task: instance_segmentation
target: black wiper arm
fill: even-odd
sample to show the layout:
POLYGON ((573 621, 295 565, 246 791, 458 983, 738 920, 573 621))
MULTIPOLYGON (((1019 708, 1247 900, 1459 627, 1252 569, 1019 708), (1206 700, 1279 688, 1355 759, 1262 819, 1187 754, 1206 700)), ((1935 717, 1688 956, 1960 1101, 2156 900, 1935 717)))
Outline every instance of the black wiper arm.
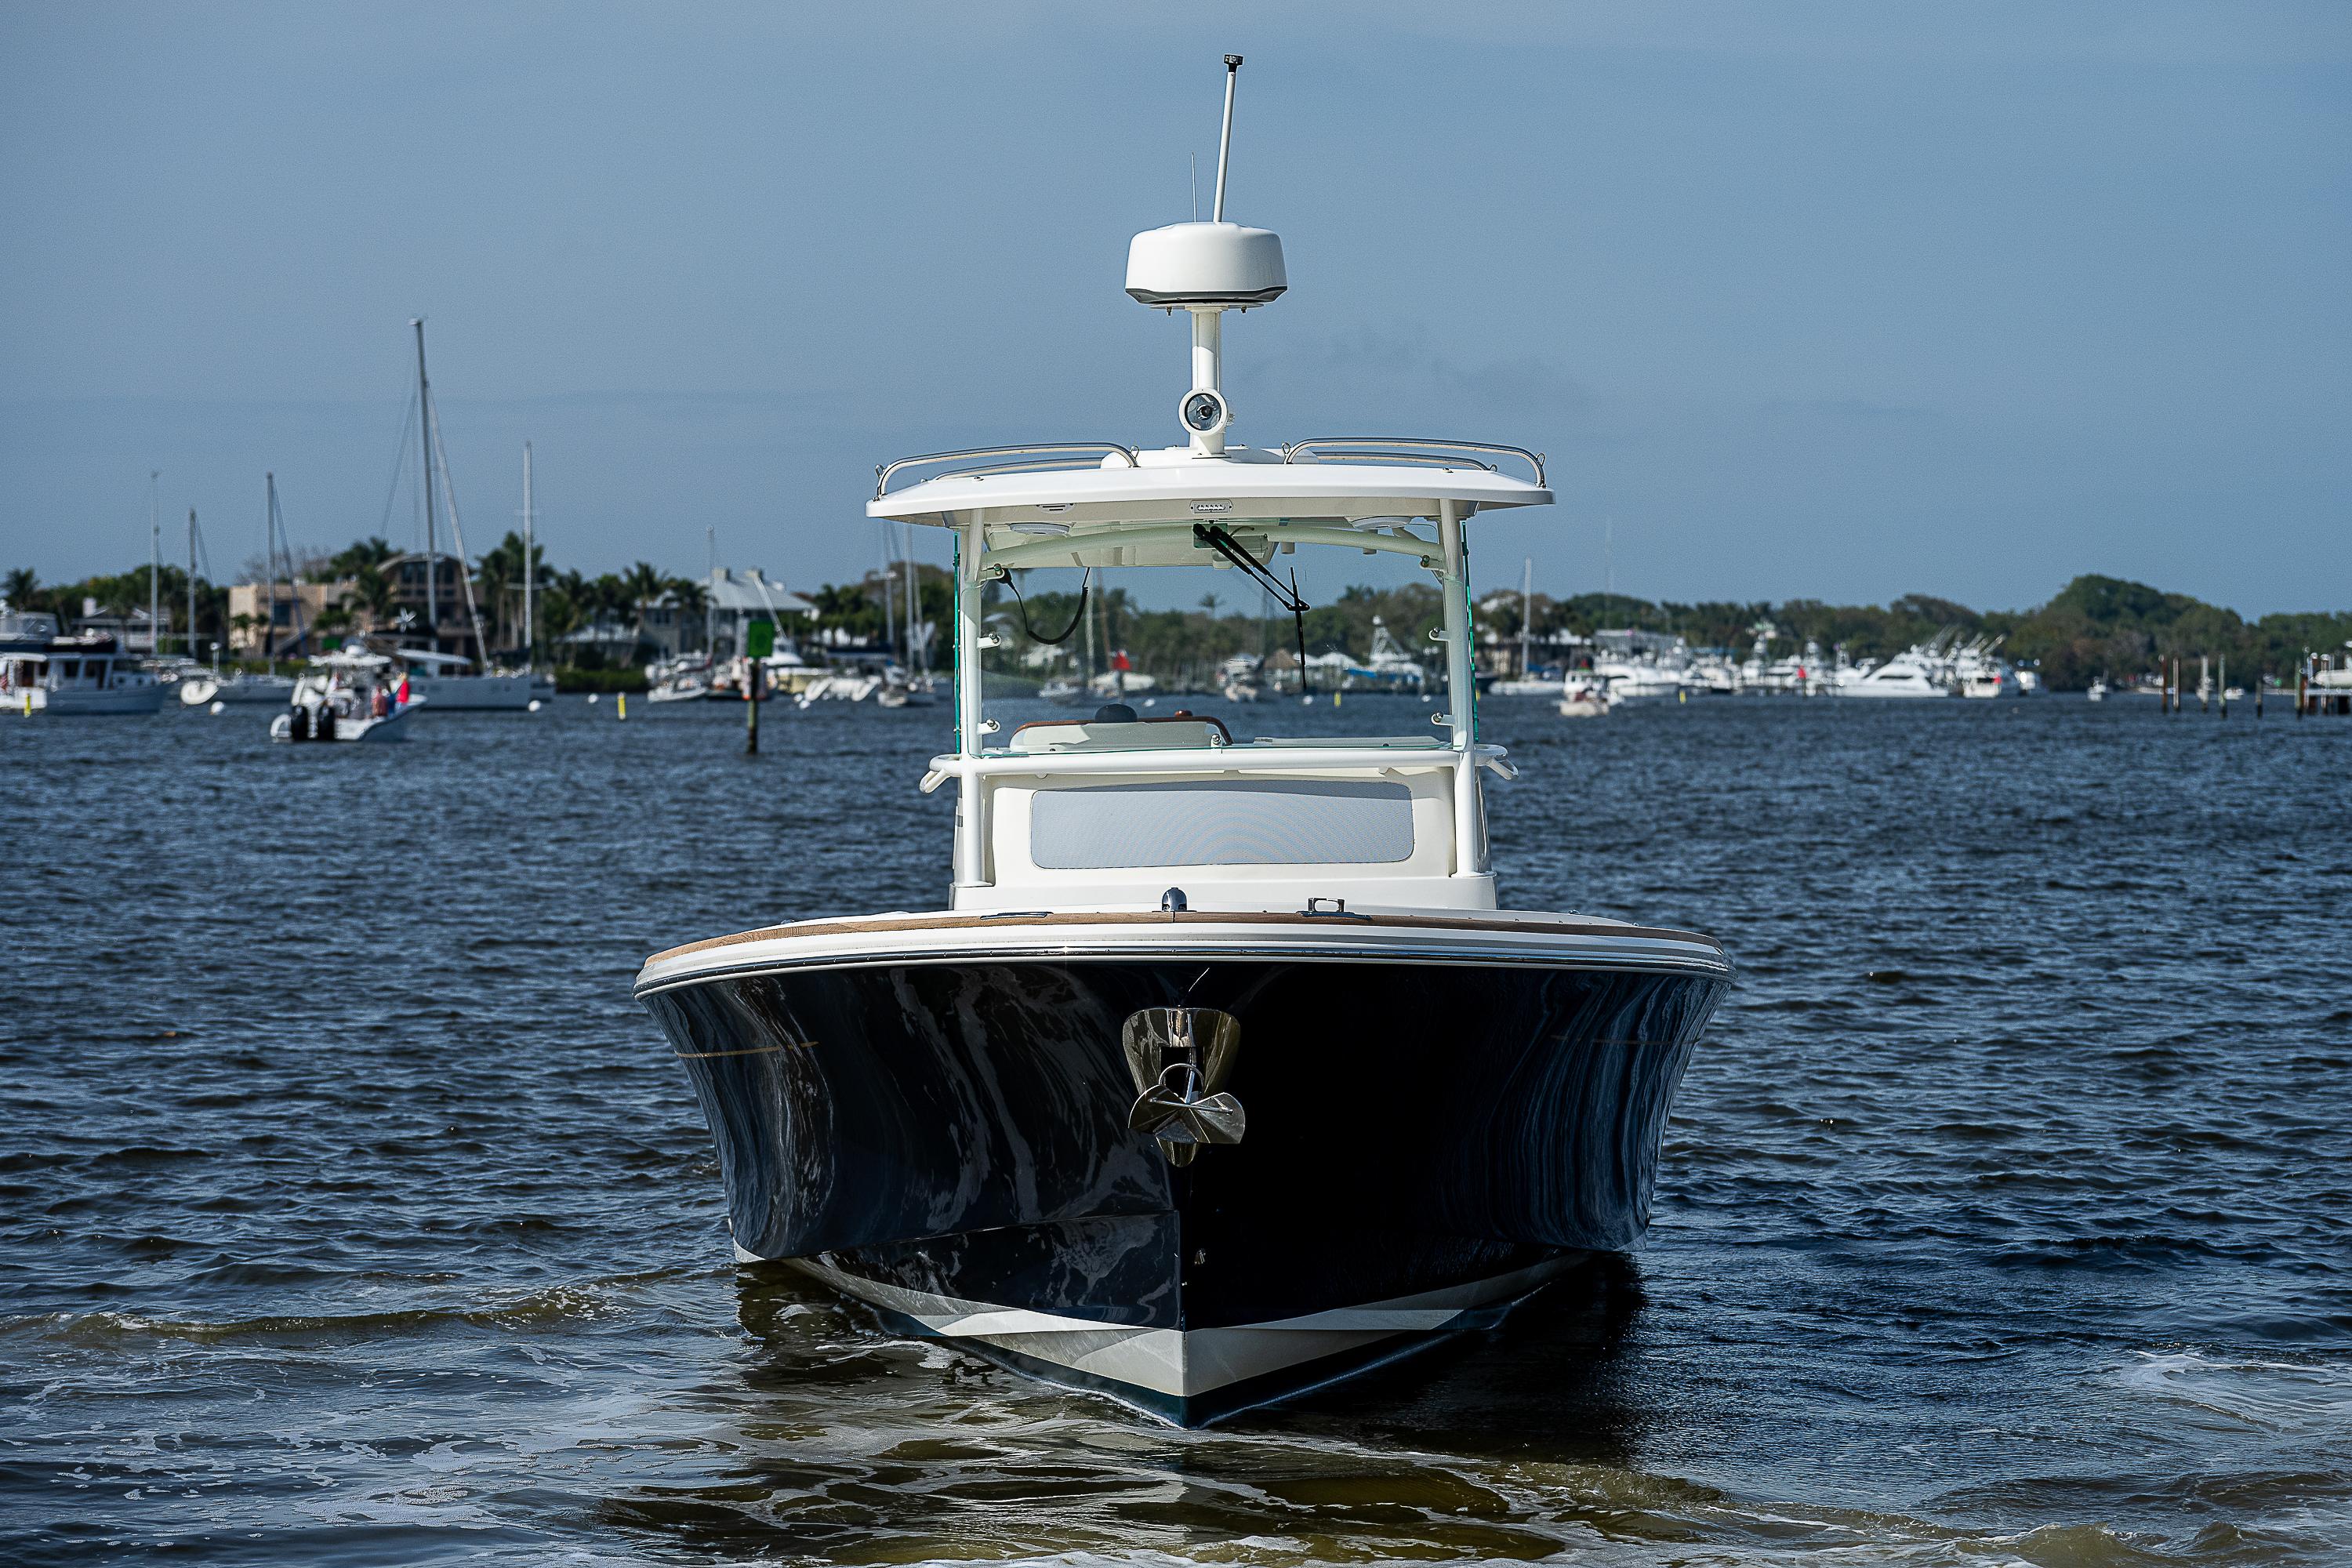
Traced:
POLYGON ((1238 543, 1222 525, 1194 524, 1193 531, 1197 540, 1215 549, 1235 565, 1276 595, 1285 609, 1297 615, 1307 608, 1306 602, 1297 595, 1294 580, 1288 587, 1238 543))
POLYGON ((1297 588, 1295 569, 1287 586, 1245 550, 1221 525, 1194 524, 1195 539, 1211 546, 1263 585, 1293 615, 1302 696, 1308 689, 1304 635, 1304 614, 1307 605, 1297 588))

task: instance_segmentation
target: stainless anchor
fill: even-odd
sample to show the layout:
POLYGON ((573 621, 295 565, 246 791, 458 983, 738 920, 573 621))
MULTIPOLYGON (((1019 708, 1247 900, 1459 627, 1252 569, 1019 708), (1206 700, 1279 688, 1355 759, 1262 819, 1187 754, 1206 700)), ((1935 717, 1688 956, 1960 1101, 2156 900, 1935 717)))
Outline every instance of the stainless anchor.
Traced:
POLYGON ((1129 1128, 1154 1135, 1165 1157, 1175 1166, 1189 1165, 1203 1144, 1238 1144, 1246 1131, 1245 1112, 1237 1099, 1223 1089, 1238 1055, 1239 1024, 1233 1016, 1212 1008, 1148 1008, 1129 1016, 1123 1029, 1123 1048, 1139 1096, 1129 1112, 1129 1128))

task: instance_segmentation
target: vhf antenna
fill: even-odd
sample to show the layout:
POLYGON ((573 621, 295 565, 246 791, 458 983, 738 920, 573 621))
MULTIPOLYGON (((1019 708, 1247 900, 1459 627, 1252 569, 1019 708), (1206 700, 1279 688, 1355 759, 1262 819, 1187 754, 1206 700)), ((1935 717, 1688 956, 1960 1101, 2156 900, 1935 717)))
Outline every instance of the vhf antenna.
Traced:
POLYGON ((1223 223, 1235 89, 1238 70, 1244 62, 1244 56, 1227 53, 1223 58, 1227 72, 1218 166, 1213 209, 1213 222, 1223 223))

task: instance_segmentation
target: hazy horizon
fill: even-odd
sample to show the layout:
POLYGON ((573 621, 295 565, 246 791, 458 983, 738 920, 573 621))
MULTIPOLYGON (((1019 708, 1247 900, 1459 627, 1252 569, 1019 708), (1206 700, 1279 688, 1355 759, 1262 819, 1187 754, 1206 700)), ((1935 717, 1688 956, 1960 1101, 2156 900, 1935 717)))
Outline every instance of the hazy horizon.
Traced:
MULTIPOLYGON (((2011 5, 1932 15, 1856 5, 1421 9, 1203 8, 1178 19, 1053 5, 903 8, 875 19, 746 6, 659 14, 618 7, 42 7, 0 4, 0 260, 15 294, 0 330, 0 563, 64 581, 145 559, 151 469, 159 469, 167 560, 193 504, 222 574, 258 550, 263 470, 274 470, 297 542, 412 542, 410 510, 384 507, 422 312, 469 545, 478 553, 514 524, 522 441, 534 442, 541 541, 560 563, 699 573, 710 528, 721 559, 807 586, 859 575, 881 552, 863 510, 876 464, 907 453, 1013 438, 1175 442, 1185 330, 1119 292, 1127 237, 1192 213, 1191 160, 1212 180, 1223 50, 1244 52, 1230 216, 1284 235, 1292 293, 1226 326, 1238 439, 1390 431, 1511 441, 1548 452, 1559 507, 1473 524, 1479 589, 1515 585, 1528 554, 1547 594, 1600 588, 1607 523, 1618 591, 1652 599, 1885 602, 1907 592, 2023 610, 2084 571, 2129 577, 2257 614, 2350 605, 2352 373, 2352 14, 2326 5, 2011 5)), ((1352 580, 1353 559, 1316 568, 1318 589, 1352 580)))

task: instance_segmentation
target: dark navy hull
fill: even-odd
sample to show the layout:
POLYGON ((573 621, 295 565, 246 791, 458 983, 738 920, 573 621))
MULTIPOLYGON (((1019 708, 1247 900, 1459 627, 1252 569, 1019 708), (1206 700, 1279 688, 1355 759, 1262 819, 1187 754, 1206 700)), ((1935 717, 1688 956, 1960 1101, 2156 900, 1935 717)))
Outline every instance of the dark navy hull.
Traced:
POLYGON ((749 1258, 794 1260, 919 1331, 951 1336, 1023 1369, 1108 1393, 1181 1423, 1211 1419, 1395 1354, 1433 1333, 1487 1324, 1571 1259, 1633 1247, 1648 1222, 1662 1126, 1695 1041, 1727 983, 1721 974, 1519 965, 1175 958, 877 963, 716 974, 644 996, 689 1071, 720 1153, 736 1245, 749 1258), (1182 1005, 1226 1011, 1240 1020, 1240 1052, 1227 1088, 1247 1109, 1247 1134, 1179 1168, 1128 1121, 1137 1092, 1119 1046, 1123 1021, 1140 1009, 1182 1005))

